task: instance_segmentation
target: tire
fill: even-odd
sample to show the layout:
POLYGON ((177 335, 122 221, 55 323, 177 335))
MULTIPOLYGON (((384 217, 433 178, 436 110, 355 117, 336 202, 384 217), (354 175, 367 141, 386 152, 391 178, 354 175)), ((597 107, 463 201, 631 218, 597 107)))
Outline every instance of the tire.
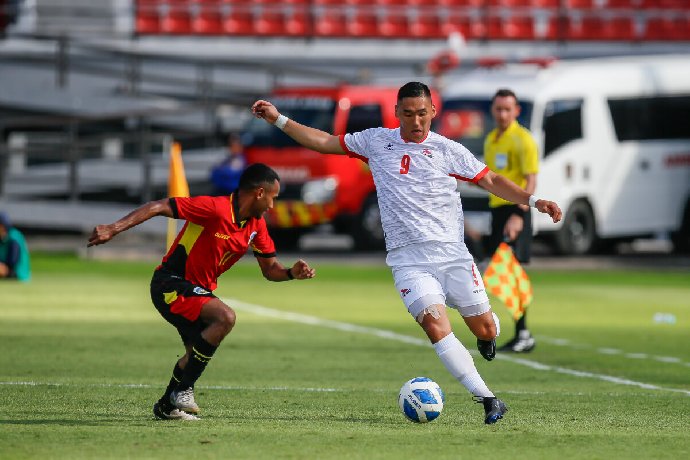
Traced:
POLYGON ((685 208, 681 225, 678 231, 672 233, 671 237, 675 252, 679 254, 690 254, 690 199, 685 208))
POLYGON ((555 240, 556 247, 559 253, 566 255, 582 255, 594 252, 598 244, 598 240, 593 212, 589 204, 583 200, 579 200, 572 203, 567 211, 563 225, 560 230, 556 233, 555 240))
POLYGON ((269 231, 278 251, 293 251, 299 249, 299 242, 302 235, 302 231, 294 228, 276 228, 269 231))
POLYGON ((354 230, 351 234, 356 249, 364 250, 381 249, 385 249, 385 241, 376 194, 375 193, 368 196, 363 205, 360 213, 354 226, 354 230))

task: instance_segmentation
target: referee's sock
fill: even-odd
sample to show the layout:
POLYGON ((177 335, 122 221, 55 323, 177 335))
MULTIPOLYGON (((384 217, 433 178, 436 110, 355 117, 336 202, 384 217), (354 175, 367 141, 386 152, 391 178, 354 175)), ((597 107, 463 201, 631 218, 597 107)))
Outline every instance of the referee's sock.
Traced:
POLYGON ((211 359, 217 348, 209 343, 200 336, 194 343, 192 347, 192 352, 183 372, 182 377, 172 390, 177 391, 182 391, 194 386, 195 382, 200 377, 208 363, 211 359))

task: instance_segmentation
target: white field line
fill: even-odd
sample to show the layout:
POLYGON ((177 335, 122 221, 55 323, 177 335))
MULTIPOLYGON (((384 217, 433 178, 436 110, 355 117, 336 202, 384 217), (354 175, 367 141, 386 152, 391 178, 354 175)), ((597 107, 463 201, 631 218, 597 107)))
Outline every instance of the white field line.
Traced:
MULTIPOLYGON (((289 321, 321 327, 325 327, 346 332, 360 333, 420 346, 431 347, 430 343, 426 340, 400 334, 390 331, 342 322, 324 319, 318 317, 292 312, 288 312, 248 303, 233 299, 222 299, 227 304, 239 311, 245 311, 257 315, 281 319, 289 321)), ((537 370, 554 372, 578 377, 595 379, 622 385, 634 386, 645 389, 680 393, 690 396, 690 390, 668 388, 603 374, 599 374, 544 364, 531 360, 500 354, 496 358, 525 366, 537 370)), ((477 353, 472 349, 473 354, 477 353)))
POLYGON ((628 359, 639 360, 651 360, 659 362, 682 365, 690 368, 690 362, 686 362, 676 357, 661 356, 638 352, 639 353, 631 353, 615 348, 596 347, 586 344, 572 342, 568 339, 556 338, 539 335, 538 338, 539 340, 553 345, 566 347, 579 350, 594 351, 599 354, 612 355, 617 355, 628 359))

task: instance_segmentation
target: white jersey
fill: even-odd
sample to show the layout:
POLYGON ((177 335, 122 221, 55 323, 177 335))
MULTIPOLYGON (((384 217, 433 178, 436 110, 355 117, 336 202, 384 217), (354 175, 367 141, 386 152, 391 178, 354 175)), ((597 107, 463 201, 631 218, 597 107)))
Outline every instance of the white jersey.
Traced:
POLYGON ((414 243, 433 241, 451 243, 462 242, 464 221, 456 179, 477 182, 488 172, 488 168, 463 146, 432 131, 421 143, 405 142, 400 135, 400 129, 374 128, 341 136, 341 144, 348 154, 368 162, 376 187, 387 251, 414 243))

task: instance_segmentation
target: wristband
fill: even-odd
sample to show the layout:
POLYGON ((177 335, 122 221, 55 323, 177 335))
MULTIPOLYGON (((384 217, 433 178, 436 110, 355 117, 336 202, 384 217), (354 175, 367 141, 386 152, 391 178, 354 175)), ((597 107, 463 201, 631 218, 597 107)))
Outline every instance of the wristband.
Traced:
POLYGON ((530 195, 529 200, 529 206, 532 207, 536 208, 536 203, 539 199, 534 196, 535 195, 530 195))
POLYGON ((287 116, 281 114, 276 120, 274 123, 274 127, 275 126, 281 130, 284 130, 286 124, 289 119, 287 116))
POLYGON ((290 268, 287 268, 286 271, 287 276, 289 280, 294 280, 294 276, 293 276, 290 268))

